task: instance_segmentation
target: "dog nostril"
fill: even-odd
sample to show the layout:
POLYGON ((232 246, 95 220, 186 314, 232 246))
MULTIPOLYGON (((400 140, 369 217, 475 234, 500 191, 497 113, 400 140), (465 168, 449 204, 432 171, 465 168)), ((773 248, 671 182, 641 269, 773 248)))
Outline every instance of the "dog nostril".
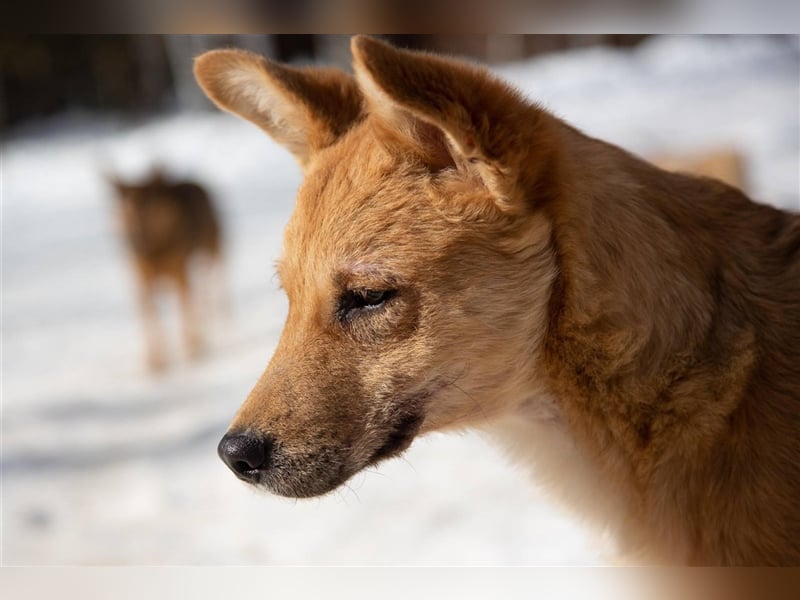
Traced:
POLYGON ((236 461, 233 465, 234 470, 238 472, 243 472, 251 469, 256 468, 243 461, 236 461))
POLYGON ((218 446, 218 454, 225 464, 238 475, 242 476, 253 481, 258 475, 258 471, 266 468, 269 458, 271 447, 270 441, 264 438, 245 434, 235 435, 225 434, 218 446))

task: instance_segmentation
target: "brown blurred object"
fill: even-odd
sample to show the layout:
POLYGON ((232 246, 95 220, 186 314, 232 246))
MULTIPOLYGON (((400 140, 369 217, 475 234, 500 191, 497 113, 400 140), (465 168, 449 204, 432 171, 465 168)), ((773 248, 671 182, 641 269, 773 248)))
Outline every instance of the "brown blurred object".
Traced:
POLYGON ((520 60, 537 55, 596 45, 600 45, 623 48, 632 48, 649 36, 636 34, 476 34, 444 35, 440 34, 400 35, 391 34, 382 36, 396 46, 461 56, 491 64, 520 60))
MULTIPOLYGON (((69 2, 54 0, 38 0, 18 2, 3 3, 0 29, 4 32, 23 31, 49 33, 182 33, 334 32, 373 31, 393 32, 416 31, 462 33, 480 31, 561 30, 585 30, 586 22, 601 31, 604 24, 628 17, 658 19, 673 15, 687 0, 497 0, 490 2, 479 0, 291 0, 136 0, 73 0, 69 2), (598 27, 597 19, 605 20, 598 27)), ((654 28, 638 26, 638 30, 654 28)))
POLYGON ((800 587, 800 568, 706 568, 646 567, 638 569, 629 569, 625 571, 629 577, 628 583, 634 583, 630 600, 792 600, 797 598, 800 587))
POLYGON ((201 355, 204 343, 201 326, 210 320, 200 318, 199 309, 204 308, 204 316, 211 315, 224 296, 222 272, 222 245, 220 224, 210 196, 200 185, 189 181, 175 182, 171 181, 157 168, 146 180, 134 183, 124 182, 115 176, 109 177, 116 191, 121 224, 139 283, 139 298, 145 332, 148 366, 156 372, 166 365, 163 335, 159 322, 156 299, 160 282, 173 285, 179 296, 185 345, 189 356, 193 358, 201 355), (194 267, 198 272, 192 278, 194 267), (201 299, 206 305, 201 307, 201 299))
POLYGON ((731 148, 716 148, 701 153, 683 154, 668 154, 658 155, 650 160, 660 168, 670 171, 714 178, 746 192, 747 188, 747 181, 745 160, 741 153, 731 148))

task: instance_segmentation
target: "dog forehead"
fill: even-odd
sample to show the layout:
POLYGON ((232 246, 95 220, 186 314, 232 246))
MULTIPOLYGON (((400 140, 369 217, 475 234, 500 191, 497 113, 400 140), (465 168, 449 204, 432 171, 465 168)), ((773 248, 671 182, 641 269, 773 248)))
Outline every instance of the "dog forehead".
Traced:
POLYGON ((336 144, 322 151, 309 166, 298 193, 295 208, 285 230, 280 272, 286 288, 329 289, 336 277, 344 273, 364 279, 380 279, 387 273, 401 274, 415 267, 414 256, 422 254, 427 260, 445 240, 449 227, 432 200, 431 174, 407 147, 394 145, 381 137, 367 122, 351 130, 336 144))
POLYGON ((419 205, 425 203, 424 176, 409 163, 401 152, 395 153, 367 135, 348 135, 345 139, 320 153, 309 169, 297 195, 297 200, 289 228, 295 236, 309 242, 316 237, 323 241, 337 235, 353 241, 366 237, 377 231, 384 231, 388 228, 402 228, 405 220, 413 220, 419 205))
POLYGON ((358 204, 360 199, 373 195, 389 180, 396 178, 401 171, 401 157, 379 142, 371 128, 365 124, 356 127, 341 138, 334 144, 318 152, 308 169, 298 195, 298 204, 329 205, 325 209, 330 212, 349 203, 358 204))

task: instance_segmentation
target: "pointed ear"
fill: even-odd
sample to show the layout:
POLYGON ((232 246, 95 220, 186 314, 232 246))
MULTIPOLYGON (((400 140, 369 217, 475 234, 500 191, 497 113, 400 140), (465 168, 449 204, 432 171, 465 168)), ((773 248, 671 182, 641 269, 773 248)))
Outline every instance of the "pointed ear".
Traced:
POLYGON ((394 126, 424 144, 436 139, 430 132, 431 125, 440 132, 438 138, 446 147, 458 168, 478 176, 495 198, 501 208, 508 210, 522 207, 530 200, 531 186, 540 187, 538 180, 541 170, 555 149, 557 120, 541 109, 528 102, 516 91, 493 76, 485 69, 471 64, 416 51, 401 50, 367 36, 355 36, 351 42, 356 77, 370 112, 379 114, 394 126))
POLYGON ((303 167, 307 166, 314 153, 330 145, 360 118, 362 99, 353 77, 337 69, 297 68, 275 63, 247 51, 229 49, 210 51, 197 57, 194 67, 195 77, 209 98, 221 108, 253 122, 292 152, 303 167))
POLYGON ((130 188, 129 184, 121 179, 115 172, 104 169, 101 169, 101 178, 120 196, 124 195, 126 191, 130 188))

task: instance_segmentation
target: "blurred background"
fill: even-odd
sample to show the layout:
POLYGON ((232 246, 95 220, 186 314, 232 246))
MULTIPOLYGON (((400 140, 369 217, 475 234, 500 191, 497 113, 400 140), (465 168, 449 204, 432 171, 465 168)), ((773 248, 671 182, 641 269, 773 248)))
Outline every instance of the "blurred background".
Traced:
MULTIPOLYGON (((142 36, 5 36, 0 39, 0 122, 2 141, 2 563, 12 564, 590 564, 607 562, 601 540, 586 532, 479 435, 434 435, 416 441, 406 455, 357 476, 342 489, 323 498, 295 501, 257 494, 236 480, 216 456, 216 443, 269 359, 288 309, 272 269, 301 175, 290 155, 253 126, 212 108, 193 81, 191 66, 194 55, 214 47, 237 46, 296 64, 330 63, 349 70, 349 37, 336 35, 142 36), (158 296, 167 366, 156 372, 148 367, 138 278, 112 177, 131 185, 149 178, 157 165, 168 181, 195 181, 213 198, 224 239, 224 286, 230 310, 206 328, 206 352, 190 360, 182 342, 180 303, 173 293, 158 296)), ((385 37, 402 46, 440 51, 483 62, 535 100, 588 133, 670 166, 711 170, 745 188, 758 201, 800 210, 800 40, 797 36, 405 35, 385 37)))

